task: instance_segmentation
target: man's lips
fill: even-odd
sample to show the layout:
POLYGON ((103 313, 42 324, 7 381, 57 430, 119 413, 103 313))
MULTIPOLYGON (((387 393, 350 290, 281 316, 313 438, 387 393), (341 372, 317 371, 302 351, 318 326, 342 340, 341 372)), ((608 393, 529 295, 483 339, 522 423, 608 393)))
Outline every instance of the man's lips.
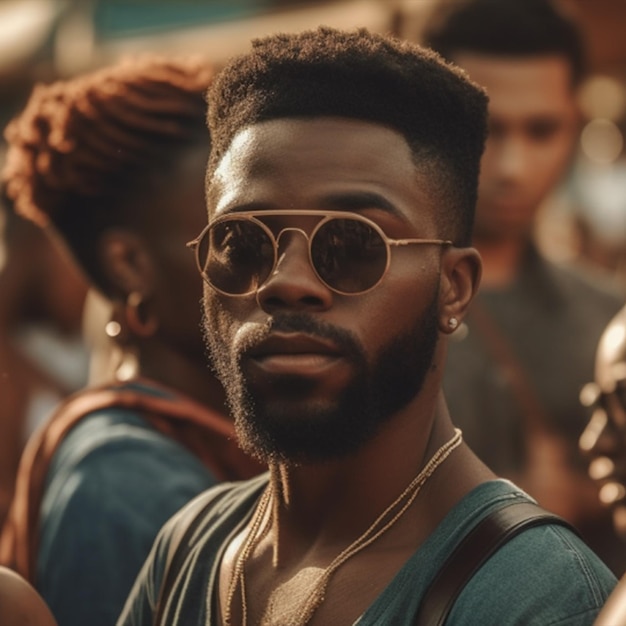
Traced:
POLYGON ((273 373, 288 373, 294 375, 313 375, 335 364, 343 355, 335 343, 325 339, 299 333, 272 333, 269 337, 246 353, 245 357, 250 359, 263 370, 273 373))

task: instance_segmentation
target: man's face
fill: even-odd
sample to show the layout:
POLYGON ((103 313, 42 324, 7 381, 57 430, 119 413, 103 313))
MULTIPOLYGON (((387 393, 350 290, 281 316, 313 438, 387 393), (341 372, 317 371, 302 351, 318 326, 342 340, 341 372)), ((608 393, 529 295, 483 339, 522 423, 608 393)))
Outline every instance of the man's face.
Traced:
POLYGON ((489 105, 490 127, 485 152, 482 159, 475 229, 476 239, 526 238, 531 232, 535 216, 541 204, 562 177, 572 157, 578 129, 578 120, 575 96, 571 81, 571 69, 566 60, 558 56, 543 56, 519 58, 505 58, 472 53, 460 53, 454 57, 455 63, 464 68, 472 79, 486 88, 490 101, 489 105))
MULTIPOLYGON (((290 229, 279 236, 279 264, 255 295, 241 297, 223 296, 205 287, 205 333, 212 360, 225 387, 243 447, 265 460, 318 461, 342 456, 358 450, 395 414, 413 400, 430 372, 438 336, 437 321, 439 274, 442 250, 439 246, 406 246, 393 248, 389 270, 381 284, 367 293, 354 296, 336 294, 319 280, 310 265, 305 234, 290 229)), ((282 218, 276 229, 299 228, 308 234, 318 219, 297 215, 304 210, 352 211, 372 219, 391 238, 437 238, 434 216, 435 204, 421 183, 406 142, 400 135, 384 127, 368 123, 334 118, 307 120, 278 120, 257 124, 239 133, 220 163, 208 194, 211 217, 238 211, 291 210, 295 215, 282 218)))

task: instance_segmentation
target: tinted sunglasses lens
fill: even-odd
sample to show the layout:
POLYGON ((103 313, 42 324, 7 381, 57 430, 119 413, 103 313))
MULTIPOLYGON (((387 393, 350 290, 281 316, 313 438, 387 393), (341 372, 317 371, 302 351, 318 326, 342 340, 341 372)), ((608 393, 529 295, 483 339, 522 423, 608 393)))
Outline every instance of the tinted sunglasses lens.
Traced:
POLYGON ((365 222, 349 218, 334 218, 323 223, 315 233, 311 242, 311 254, 312 262, 320 278, 332 288, 340 292, 353 294, 369 290, 379 282, 387 267, 387 247, 380 234, 371 226, 365 222))
POLYGON ((270 276, 274 263, 274 246, 268 234, 259 224, 249 220, 231 219, 216 223, 208 231, 202 242, 197 256, 201 261, 201 270, 207 281, 217 289, 227 294, 238 295, 254 292, 270 276))

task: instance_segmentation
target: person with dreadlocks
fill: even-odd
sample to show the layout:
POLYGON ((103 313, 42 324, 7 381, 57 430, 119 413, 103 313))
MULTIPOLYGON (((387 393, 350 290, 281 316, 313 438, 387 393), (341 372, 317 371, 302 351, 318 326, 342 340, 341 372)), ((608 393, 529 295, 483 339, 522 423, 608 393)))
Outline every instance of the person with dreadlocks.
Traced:
POLYGON ((112 315, 105 329, 110 338, 114 381, 78 393, 62 404, 28 444, 21 461, 14 500, 0 542, 0 562, 14 568, 39 590, 61 626, 109 626, 114 622, 160 526, 187 501, 219 480, 251 477, 262 468, 235 445, 233 425, 227 417, 222 386, 207 370, 200 328, 201 283, 185 245, 202 223, 204 170, 210 147, 204 93, 213 78, 213 67, 197 59, 170 60, 150 57, 121 62, 87 75, 35 88, 24 110, 5 129, 8 151, 3 174, 4 192, 15 211, 40 225, 67 247, 91 283, 111 304, 112 315))
POLYGON ((441 387, 448 337, 458 329, 479 286, 482 259, 471 245, 471 229, 487 120, 487 95, 462 72, 425 48, 364 30, 346 31, 321 28, 297 34, 279 34, 255 41, 251 51, 230 61, 209 88, 209 126, 213 142, 207 174, 208 223, 193 244, 204 281, 205 340, 214 366, 226 390, 242 447, 270 466, 270 471, 250 480, 215 487, 189 504, 163 528, 118 621, 118 626, 257 625, 386 625, 441 624, 449 611, 449 624, 590 624, 617 581, 610 571, 561 519, 545 513, 514 483, 498 479, 472 452, 454 426, 441 387))

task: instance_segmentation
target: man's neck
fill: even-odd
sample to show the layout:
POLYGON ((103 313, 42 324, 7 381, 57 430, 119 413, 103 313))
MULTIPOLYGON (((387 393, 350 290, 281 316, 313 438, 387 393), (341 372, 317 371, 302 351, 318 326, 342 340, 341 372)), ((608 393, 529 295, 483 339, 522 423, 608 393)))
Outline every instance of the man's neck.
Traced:
MULTIPOLYGON (((284 485, 281 490, 290 501, 284 519, 286 525, 295 527, 300 541, 305 533, 310 534, 311 541, 318 542, 321 537, 327 537, 331 543, 352 539, 358 534, 364 519, 372 520, 405 488, 420 469, 421 460, 429 455, 428 442, 431 437, 431 429, 427 416, 421 422, 407 411, 381 429, 377 437, 366 444, 356 453, 347 457, 312 466, 300 465, 290 468, 282 475, 284 485)), ((440 436, 442 444, 446 439, 447 432, 440 436)))
MULTIPOLYGON (((333 491, 327 479, 316 487, 301 467, 288 470, 279 480, 291 482, 290 505, 280 504, 268 533, 260 532, 260 538, 245 560, 246 587, 245 605, 249 623, 300 623, 294 618, 304 611, 308 603, 319 599, 310 624, 354 623, 372 603, 453 506, 475 486, 494 477, 465 446, 450 446, 451 452, 427 481, 414 502, 401 514, 381 526, 386 529, 371 543, 365 542, 362 549, 350 551, 358 537, 406 486, 404 476, 402 486, 389 493, 385 472, 377 476, 362 465, 359 479, 351 484, 360 492, 356 495, 340 485, 342 497, 330 502, 325 499, 333 491), (313 523, 308 523, 301 511, 310 512, 307 496, 317 500, 317 509, 322 512, 313 523), (327 585, 319 586, 330 565, 346 553, 352 554, 331 571, 327 585), (378 502, 375 510, 370 506, 372 498, 380 498, 380 491, 385 493, 384 503, 378 502), (308 486, 317 490, 315 495, 300 492, 308 486), (280 621, 276 615, 291 615, 289 620, 280 621)), ((242 597, 238 591, 229 604, 227 592, 237 569, 238 552, 247 535, 244 531, 229 547, 220 572, 220 604, 232 607, 235 624, 243 609, 242 597)), ((429 444, 423 451, 427 460, 433 456, 434 450, 450 442, 454 434, 451 425, 438 423, 431 433, 429 444)), ((387 457, 386 465, 393 475, 395 462, 387 457)), ((408 452, 394 457, 401 466, 408 452)), ((414 446, 416 439, 406 437, 414 446)), ((264 520, 270 513, 265 509, 264 520)))

